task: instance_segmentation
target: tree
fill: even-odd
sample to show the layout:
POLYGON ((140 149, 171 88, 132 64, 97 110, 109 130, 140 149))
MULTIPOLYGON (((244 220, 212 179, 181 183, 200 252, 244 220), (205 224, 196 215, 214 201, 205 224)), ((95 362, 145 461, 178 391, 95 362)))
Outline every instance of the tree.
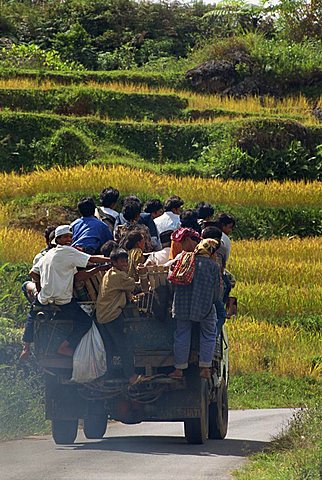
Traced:
POLYGON ((65 32, 60 32, 55 35, 51 43, 54 49, 58 51, 64 60, 80 62, 84 66, 89 68, 92 67, 96 60, 96 55, 91 43, 91 37, 83 27, 78 23, 72 25, 70 29, 65 32))
POLYGON ((214 9, 204 15, 203 19, 207 21, 212 25, 214 34, 222 37, 241 34, 248 32, 272 30, 272 24, 270 16, 271 10, 270 6, 265 7, 263 4, 257 5, 248 3, 246 0, 223 0, 217 4, 214 9))
POLYGON ((322 0, 280 0, 278 4, 275 7, 278 13, 276 21, 279 36, 291 41, 300 42, 307 38, 311 38, 322 39, 322 0))

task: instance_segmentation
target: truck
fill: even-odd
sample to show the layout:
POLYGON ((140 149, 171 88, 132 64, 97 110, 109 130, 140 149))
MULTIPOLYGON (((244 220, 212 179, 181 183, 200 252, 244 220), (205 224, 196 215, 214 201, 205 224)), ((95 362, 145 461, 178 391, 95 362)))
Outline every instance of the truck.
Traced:
MULTIPOLYGON (((171 317, 170 304, 168 291, 169 287, 164 280, 164 274, 156 272, 153 279, 154 290, 140 295, 134 303, 129 303, 124 310, 126 332, 135 352, 135 367, 136 373, 148 376, 147 380, 131 387, 123 377, 120 357, 117 354, 110 356, 106 375, 91 382, 82 384, 72 382, 72 358, 56 354, 60 342, 70 333, 73 326, 70 320, 61 316, 58 309, 53 308, 51 313, 39 310, 35 323, 35 354, 39 364, 43 369, 45 380, 45 416, 51 421, 53 438, 56 444, 72 444, 75 440, 81 420, 86 439, 100 439, 104 437, 108 422, 112 420, 128 424, 144 422, 184 422, 185 438, 189 444, 203 444, 209 439, 224 439, 227 433, 228 419, 228 398, 227 391, 229 374, 228 341, 225 325, 217 338, 212 364, 210 380, 199 376, 198 357, 199 333, 198 323, 193 327, 189 366, 182 379, 172 379, 168 375, 173 369, 174 362, 173 349, 175 322, 171 317), (158 277, 163 281, 156 287, 158 277)), ((99 287, 101 276, 97 275, 85 283, 90 300, 80 301, 84 308, 91 311, 95 322, 95 302, 99 287)))

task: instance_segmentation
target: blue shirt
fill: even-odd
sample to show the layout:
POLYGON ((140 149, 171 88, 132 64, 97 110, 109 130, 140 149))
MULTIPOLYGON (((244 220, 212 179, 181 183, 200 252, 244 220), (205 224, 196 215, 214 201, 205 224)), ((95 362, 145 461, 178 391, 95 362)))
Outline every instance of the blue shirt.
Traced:
POLYGON ((74 221, 71 225, 72 230, 73 234, 73 239, 72 246, 78 246, 93 249, 96 253, 105 242, 113 239, 112 232, 111 234, 109 227, 105 223, 93 216, 88 217, 82 217, 74 221))

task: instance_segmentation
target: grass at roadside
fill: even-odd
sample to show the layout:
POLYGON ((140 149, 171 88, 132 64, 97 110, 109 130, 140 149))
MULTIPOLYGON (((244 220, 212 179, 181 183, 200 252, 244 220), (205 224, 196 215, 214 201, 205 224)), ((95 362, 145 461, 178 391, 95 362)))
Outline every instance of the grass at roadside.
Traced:
POLYGON ((239 480, 320 480, 321 476, 321 450, 322 434, 321 436, 322 413, 321 404, 315 407, 301 411, 295 414, 289 424, 275 440, 270 444, 269 448, 265 452, 255 455, 247 465, 239 471, 235 472, 235 478, 239 480))
POLYGON ((49 424, 44 417, 44 401, 42 380, 40 375, 36 373, 28 373, 13 367, 0 367, 0 440, 6 440, 20 438, 27 435, 47 433, 49 430, 49 424))
POLYGON ((246 374, 231 375, 229 383, 229 409, 282 408, 310 406, 314 405, 318 400, 322 398, 322 386, 321 381, 308 376, 304 377, 299 377, 273 374, 268 372, 259 372, 246 374))

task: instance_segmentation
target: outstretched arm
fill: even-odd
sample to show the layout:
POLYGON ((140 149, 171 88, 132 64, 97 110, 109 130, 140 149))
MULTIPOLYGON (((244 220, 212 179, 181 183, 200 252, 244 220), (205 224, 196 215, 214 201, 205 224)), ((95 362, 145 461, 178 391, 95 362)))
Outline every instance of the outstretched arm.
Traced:
MULTIPOLYGON (((78 272, 74 275, 74 279, 77 281, 86 281, 97 273, 101 271, 106 271, 110 269, 111 267, 111 265, 100 265, 102 266, 95 267, 88 270, 82 270, 78 272)), ((104 257, 105 259, 106 261, 106 257, 104 257)))
POLYGON ((88 261, 90 263, 106 263, 110 261, 110 259, 109 258, 102 255, 91 255, 88 261))

